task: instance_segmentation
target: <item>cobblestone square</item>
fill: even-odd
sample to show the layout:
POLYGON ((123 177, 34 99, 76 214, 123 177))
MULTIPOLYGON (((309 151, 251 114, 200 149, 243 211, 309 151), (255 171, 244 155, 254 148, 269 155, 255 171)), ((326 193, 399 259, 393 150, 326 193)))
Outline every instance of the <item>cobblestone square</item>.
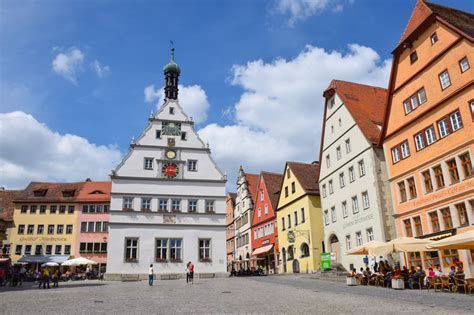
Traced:
POLYGON ((310 275, 282 276, 239 278, 197 279, 194 285, 187 285, 184 280, 155 281, 154 287, 149 287, 146 281, 136 282, 123 282, 88 281, 61 283, 58 289, 41 290, 31 282, 17 288, 0 288, 0 314, 42 314, 113 313, 120 314, 173 313, 301 313, 311 314, 322 313, 330 314, 353 313, 388 314, 411 313, 450 314, 472 314, 474 307, 474 295, 433 292, 414 290, 398 291, 376 287, 348 287, 344 283, 316 280, 310 275))

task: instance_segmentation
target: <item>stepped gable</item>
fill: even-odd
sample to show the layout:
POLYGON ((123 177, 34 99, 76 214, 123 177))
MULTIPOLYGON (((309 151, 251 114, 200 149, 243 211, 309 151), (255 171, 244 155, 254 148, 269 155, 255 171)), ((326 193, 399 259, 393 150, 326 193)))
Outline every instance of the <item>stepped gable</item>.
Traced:
POLYGON ((319 161, 311 164, 294 162, 287 162, 288 167, 290 168, 293 174, 294 174, 304 190, 308 194, 314 194, 319 195, 319 187, 318 183, 319 179, 319 161))
POLYGON ((263 171, 262 171, 261 175, 263 178, 267 192, 269 196, 270 202, 273 209, 276 209, 278 204, 279 196, 280 191, 283 179, 283 175, 281 174, 274 173, 263 171))
POLYGON ((381 135, 384 119, 384 114, 387 103, 387 89, 373 86, 338 80, 332 80, 328 88, 325 90, 324 95, 326 97, 332 96, 335 91, 342 101, 348 109, 354 119, 368 141, 374 144, 378 144, 379 139, 381 135))

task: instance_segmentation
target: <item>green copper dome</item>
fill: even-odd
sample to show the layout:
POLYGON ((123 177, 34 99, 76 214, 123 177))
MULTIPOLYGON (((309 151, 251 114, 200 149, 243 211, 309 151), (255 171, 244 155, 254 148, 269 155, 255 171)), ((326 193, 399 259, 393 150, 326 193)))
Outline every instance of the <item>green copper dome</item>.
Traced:
POLYGON ((172 48, 171 51, 171 58, 170 62, 166 65, 164 66, 163 70, 165 74, 169 72, 173 72, 179 75, 181 71, 179 65, 175 63, 174 56, 174 48, 172 48))

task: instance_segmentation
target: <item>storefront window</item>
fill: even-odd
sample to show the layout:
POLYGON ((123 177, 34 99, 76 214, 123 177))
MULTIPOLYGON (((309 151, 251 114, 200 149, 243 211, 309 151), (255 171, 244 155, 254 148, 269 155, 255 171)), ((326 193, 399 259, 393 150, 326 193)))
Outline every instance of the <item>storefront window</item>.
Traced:
POLYGON ((443 250, 442 253, 442 257, 443 263, 445 268, 448 268, 454 265, 454 261, 459 259, 458 251, 456 250, 443 250))

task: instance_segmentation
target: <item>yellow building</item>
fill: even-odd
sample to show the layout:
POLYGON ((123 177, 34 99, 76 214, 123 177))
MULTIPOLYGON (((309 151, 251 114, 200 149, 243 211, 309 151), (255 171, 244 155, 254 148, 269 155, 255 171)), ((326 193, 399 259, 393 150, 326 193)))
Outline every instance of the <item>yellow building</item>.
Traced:
POLYGON ((14 223, 10 239, 11 245, 10 256, 13 262, 19 261, 31 263, 36 263, 52 260, 46 258, 53 257, 52 261, 60 262, 65 259, 75 251, 77 220, 77 214, 79 210, 76 199, 83 183, 44 183, 32 182, 15 200, 15 208, 13 217, 14 223))
POLYGON ((308 164, 291 162, 287 162, 285 167, 284 178, 280 192, 279 200, 277 210, 278 241, 280 249, 279 259, 280 265, 280 270, 285 273, 298 273, 313 272, 320 269, 320 254, 323 249, 323 229, 322 214, 318 184, 319 168, 319 163, 308 164))

